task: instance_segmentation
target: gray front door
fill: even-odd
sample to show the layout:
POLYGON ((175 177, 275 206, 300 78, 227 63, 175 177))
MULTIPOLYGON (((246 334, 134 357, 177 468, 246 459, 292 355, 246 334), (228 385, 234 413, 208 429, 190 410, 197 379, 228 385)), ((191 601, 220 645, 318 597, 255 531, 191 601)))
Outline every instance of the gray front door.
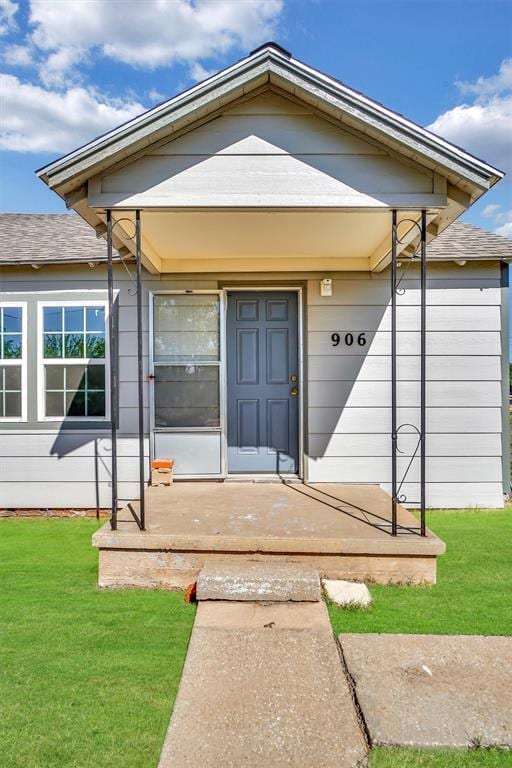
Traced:
POLYGON ((259 291, 255 292, 233 292, 228 294, 227 323, 227 368, 228 470, 232 473, 298 473, 298 298, 296 292, 259 291))

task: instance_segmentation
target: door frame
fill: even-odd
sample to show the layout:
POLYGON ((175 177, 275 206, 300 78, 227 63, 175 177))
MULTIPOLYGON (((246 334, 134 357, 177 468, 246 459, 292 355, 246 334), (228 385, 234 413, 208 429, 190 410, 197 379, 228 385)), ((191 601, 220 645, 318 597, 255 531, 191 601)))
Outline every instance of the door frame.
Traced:
MULTIPOLYGON (((303 342, 304 336, 304 317, 303 300, 304 292, 302 286, 276 285, 267 285, 259 283, 252 285, 245 284, 241 286, 236 284, 226 286, 222 289, 223 299, 221 303, 223 315, 221 319, 222 325, 222 335, 225 341, 227 337, 227 317, 228 293, 235 292, 259 293, 264 292, 293 292, 297 293, 298 371, 299 382, 298 413, 298 473, 283 473, 283 476, 296 477, 300 479, 304 479, 304 346, 303 342)), ((222 450, 221 465, 224 469, 224 477, 229 478, 235 478, 240 480, 246 477, 269 477, 273 476, 256 472, 245 474, 235 473, 229 474, 228 457, 227 426, 227 404, 228 400, 227 381, 227 353, 224 360, 223 391, 222 395, 224 418, 222 434, 222 450)))

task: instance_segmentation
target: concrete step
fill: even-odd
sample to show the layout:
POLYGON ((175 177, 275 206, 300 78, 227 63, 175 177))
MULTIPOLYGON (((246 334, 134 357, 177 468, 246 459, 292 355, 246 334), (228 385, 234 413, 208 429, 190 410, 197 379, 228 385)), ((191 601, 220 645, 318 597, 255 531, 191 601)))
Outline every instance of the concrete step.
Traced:
POLYGON ((238 563, 207 563, 200 572, 197 581, 197 601, 211 600, 267 602, 318 602, 321 598, 320 578, 317 570, 307 565, 288 563, 249 562, 238 563))
POLYGON ((266 604, 245 602, 208 602, 199 604, 179 689, 158 768, 335 768, 360 768, 367 765, 367 746, 335 643, 324 602, 266 604))

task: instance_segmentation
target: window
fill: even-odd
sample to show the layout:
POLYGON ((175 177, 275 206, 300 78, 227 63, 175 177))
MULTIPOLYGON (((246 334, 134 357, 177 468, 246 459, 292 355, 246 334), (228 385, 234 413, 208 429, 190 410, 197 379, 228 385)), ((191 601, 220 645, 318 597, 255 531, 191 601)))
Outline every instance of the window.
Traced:
POLYGON ((106 334, 106 306, 104 302, 71 302, 49 303, 40 305, 40 348, 41 386, 40 413, 43 419, 54 420, 69 418, 99 420, 107 417, 106 384, 106 361, 107 357, 106 334))
POLYGON ((26 421, 26 305, 7 302, 0 304, 0 419, 7 421, 26 421))
POLYGON ((215 294, 159 294, 154 296, 153 330, 154 386, 155 428, 196 429, 220 429, 219 383, 220 367, 220 341, 219 296, 215 294))

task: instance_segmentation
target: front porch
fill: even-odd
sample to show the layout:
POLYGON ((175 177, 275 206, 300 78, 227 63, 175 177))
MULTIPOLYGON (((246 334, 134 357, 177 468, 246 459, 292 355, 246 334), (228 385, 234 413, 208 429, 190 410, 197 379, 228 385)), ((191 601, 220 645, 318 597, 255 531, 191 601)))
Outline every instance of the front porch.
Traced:
MULTIPOLYGON (((200 570, 208 560, 235 562, 241 560, 306 562, 317 568, 323 577, 370 581, 384 583, 433 584, 436 580, 436 558, 445 551, 444 543, 429 530, 421 537, 418 520, 399 504, 397 535, 391 536, 391 498, 380 487, 371 485, 305 484, 298 482, 177 482, 169 487, 148 487, 145 496, 146 530, 140 531, 128 506, 119 513, 117 530, 112 530, 108 522, 93 537, 93 543, 99 550, 99 587, 183 588, 195 581, 200 570)), ((133 502, 133 510, 138 513, 138 502, 133 502)))

